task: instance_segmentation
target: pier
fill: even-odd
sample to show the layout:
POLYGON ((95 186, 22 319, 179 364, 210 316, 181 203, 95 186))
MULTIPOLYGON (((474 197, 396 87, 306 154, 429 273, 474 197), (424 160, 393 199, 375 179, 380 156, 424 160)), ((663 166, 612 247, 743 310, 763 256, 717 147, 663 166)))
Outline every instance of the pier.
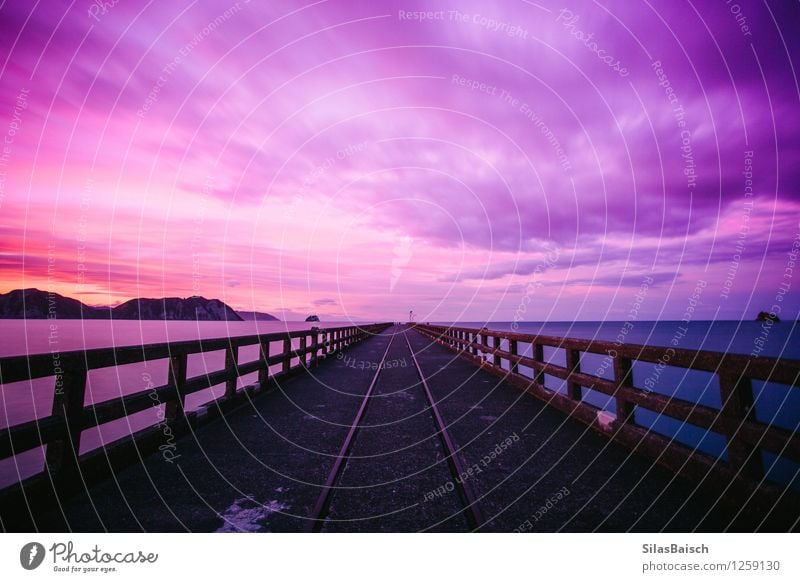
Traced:
POLYGON ((765 454, 791 464, 800 461, 798 432, 760 421, 755 413, 753 383, 767 381, 796 390, 800 381, 800 361, 671 349, 668 365, 717 376, 721 403, 719 409, 641 388, 634 372, 636 362, 661 363, 668 348, 539 336, 474 328, 383 324, 61 353, 57 376, 50 353, 0 359, 2 389, 36 378, 53 378, 55 395, 50 416, 0 430, 0 460, 43 446, 46 460, 42 472, 0 492, 0 520, 5 531, 237 531, 314 532, 743 531, 791 531, 798 527, 800 504, 797 489, 767 479, 765 454), (168 361, 168 383, 99 403, 85 403, 87 371, 152 360, 168 361), (163 427, 147 427, 104 447, 81 453, 82 432, 152 407, 155 392, 174 440, 165 456, 163 427), (724 437, 724 455, 715 456, 645 427, 636 416, 645 409, 724 437), (224 369, 187 378, 187 358, 193 354, 222 351, 225 355, 224 369), (187 395, 222 383, 225 392, 197 411, 184 410, 187 395), (587 353, 608 358, 610 374, 601 378, 580 366, 587 353), (613 406, 599 409, 586 400, 589 391, 609 396, 613 406), (258 346, 258 358, 241 362, 240 348, 258 346), (546 376, 563 381, 564 390, 548 387, 546 376), (257 373, 256 382, 240 387, 241 376, 257 373), (565 365, 545 355, 556 351, 565 365))

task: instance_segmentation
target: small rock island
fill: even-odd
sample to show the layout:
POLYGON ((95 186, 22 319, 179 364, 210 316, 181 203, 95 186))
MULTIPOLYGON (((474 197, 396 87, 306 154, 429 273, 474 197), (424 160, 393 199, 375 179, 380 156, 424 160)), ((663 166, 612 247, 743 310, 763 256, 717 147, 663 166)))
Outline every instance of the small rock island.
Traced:
POLYGON ((770 312, 761 311, 756 318, 756 321, 771 321, 776 323, 780 321, 779 317, 775 314, 770 312))

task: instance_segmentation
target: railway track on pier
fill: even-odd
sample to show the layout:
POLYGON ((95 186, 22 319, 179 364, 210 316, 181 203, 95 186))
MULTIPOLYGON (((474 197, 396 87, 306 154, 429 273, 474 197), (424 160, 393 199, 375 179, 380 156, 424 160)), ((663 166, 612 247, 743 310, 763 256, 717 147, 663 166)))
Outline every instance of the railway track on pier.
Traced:
MULTIPOLYGON (((377 324, 312 330, 91 350, 61 356, 94 369, 169 358, 171 384, 84 406, 85 370, 80 365, 64 376, 62 402, 52 416, 0 431, 7 454, 55 444, 48 457, 66 459, 82 446, 77 430, 152 408, 152 392, 178 412, 185 396, 222 381, 231 389, 213 401, 221 421, 198 419, 190 412, 169 426, 192 431, 176 438, 176 463, 166 462, 158 447, 164 443, 161 425, 82 455, 81 472, 62 473, 58 484, 69 484, 68 475, 81 479, 82 492, 64 492, 55 511, 45 497, 50 482, 33 479, 0 500, 0 529, 23 532, 323 531, 327 532, 510 531, 668 531, 794 531, 798 528, 796 494, 767 482, 738 504, 719 496, 731 486, 728 464, 703 473, 708 490, 624 446, 629 440, 587 429, 583 421, 598 418, 589 405, 531 382, 543 373, 615 393, 620 411, 634 403, 639 411, 627 426, 617 426, 622 437, 642 431, 636 421, 648 406, 679 421, 700 420, 713 412, 700 406, 676 400, 663 407, 660 397, 632 386, 591 378, 587 373, 547 361, 544 348, 567 344, 566 362, 580 361, 581 353, 604 353, 610 344, 470 328, 417 326, 402 333, 403 328, 377 324), (194 378, 186 373, 186 362, 192 354, 226 350, 226 367, 194 378), (484 469, 463 478, 480 492, 480 508, 469 490, 457 490, 459 464, 484 469), (69 403, 67 413, 84 421, 74 432, 63 433, 64 417, 57 412, 69 403), (233 391, 235 380, 259 370, 259 385, 233 391), (520 437, 487 467, 482 460, 513 435, 520 437), (546 502, 568 485, 569 493, 542 516, 546 502), (241 362, 249 357, 237 350, 258 345, 257 360, 241 362), (436 412, 449 424, 442 432, 436 412), (479 528, 481 508, 488 518, 479 528), (438 400, 432 407, 428 391, 438 400)), ((791 385, 797 376, 797 361, 678 350, 670 363, 689 370, 725 366, 718 374, 722 395, 735 374, 747 373, 745 386, 760 378, 791 385)), ((795 436, 749 417, 743 424, 729 416, 724 426, 745 427, 738 444, 757 443, 761 452, 784 447, 786 460, 798 458, 795 436)), ((51 353, 0 360, 5 389, 19 390, 12 384, 52 374, 51 353)), ((617 371, 625 372, 634 361, 658 362, 664 352, 653 346, 618 347, 617 371)), ((694 450, 695 466, 714 467, 710 457, 694 450)), ((682 450, 668 441, 662 450, 672 458, 682 450)), ((659 444, 655 434, 648 433, 649 450, 659 444)))
MULTIPOLYGON (((439 451, 444 459, 437 455, 429 460, 428 467, 435 467, 441 483, 453 484, 452 491, 457 492, 460 506, 455 515, 462 514, 470 531, 478 530, 484 523, 484 517, 477 498, 469 482, 464 479, 465 471, 456 447, 433 397, 428 381, 420 366, 405 330, 392 336, 350 427, 315 504, 306 531, 311 532, 321 532, 331 521, 330 509, 342 490, 342 477, 347 471, 359 438, 363 431, 371 405, 377 397, 376 388, 394 368, 386 366, 387 358, 395 342, 403 342, 412 363, 408 367, 417 374, 412 385, 405 386, 403 390, 414 390, 424 397, 425 408, 418 414, 427 416, 428 423, 439 444, 439 451)), ((408 447, 403 454, 418 455, 417 447, 408 447)), ((412 511, 420 503, 413 503, 398 511, 412 511)), ((393 426, 403 427, 404 423, 387 425, 383 430, 391 431, 393 426)), ((371 484, 361 484, 361 488, 368 488, 371 484)))

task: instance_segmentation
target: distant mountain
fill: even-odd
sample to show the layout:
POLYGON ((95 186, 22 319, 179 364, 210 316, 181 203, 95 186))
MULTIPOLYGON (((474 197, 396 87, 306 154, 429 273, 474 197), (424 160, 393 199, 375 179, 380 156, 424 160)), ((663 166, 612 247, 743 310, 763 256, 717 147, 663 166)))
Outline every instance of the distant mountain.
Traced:
POLYGON ((77 300, 55 293, 51 293, 33 288, 13 290, 5 294, 0 294, 0 318, 9 319, 44 319, 48 318, 69 319, 109 319, 109 309, 89 307, 77 300))
POLYGON ((764 311, 760 311, 756 318, 756 321, 765 321, 780 322, 779 317, 774 313, 764 311))
POLYGON ((304 320, 307 322, 319 322, 320 320, 318 316, 316 315, 310 315, 304 320))
POLYGON ((133 299, 117 306, 112 309, 112 319, 135 319, 178 320, 205 321, 242 321, 241 317, 229 306, 217 299, 207 299, 196 295, 185 299, 176 297, 153 299, 133 299))
POLYGON ((134 320, 138 319, 208 321, 243 321, 231 307, 216 299, 211 300, 196 296, 186 298, 134 299, 112 308, 104 307, 90 307, 77 300, 37 289, 12 290, 5 294, 0 294, 0 318, 29 319, 57 318, 62 319, 107 319, 134 320))
POLYGON ((239 311, 235 312, 245 321, 279 321, 279 318, 267 313, 250 311, 239 311))

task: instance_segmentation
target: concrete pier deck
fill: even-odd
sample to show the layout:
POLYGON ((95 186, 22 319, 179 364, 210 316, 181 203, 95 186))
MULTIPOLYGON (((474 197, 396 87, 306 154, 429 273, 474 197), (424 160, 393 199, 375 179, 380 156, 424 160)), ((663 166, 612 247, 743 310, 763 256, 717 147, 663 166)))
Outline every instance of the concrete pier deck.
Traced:
POLYGON ((792 528, 792 520, 747 516, 663 467, 606 438, 563 413, 463 359, 407 326, 393 326, 304 372, 272 386, 271 390, 177 440, 172 463, 156 451, 27 523, 5 524, 7 529, 51 531, 204 531, 294 532, 307 530, 312 510, 366 392, 379 370, 375 387, 332 495, 322 531, 471 531, 470 526, 414 363, 416 358, 452 440, 485 519, 478 531, 504 532, 521 531, 750 531, 792 528))

